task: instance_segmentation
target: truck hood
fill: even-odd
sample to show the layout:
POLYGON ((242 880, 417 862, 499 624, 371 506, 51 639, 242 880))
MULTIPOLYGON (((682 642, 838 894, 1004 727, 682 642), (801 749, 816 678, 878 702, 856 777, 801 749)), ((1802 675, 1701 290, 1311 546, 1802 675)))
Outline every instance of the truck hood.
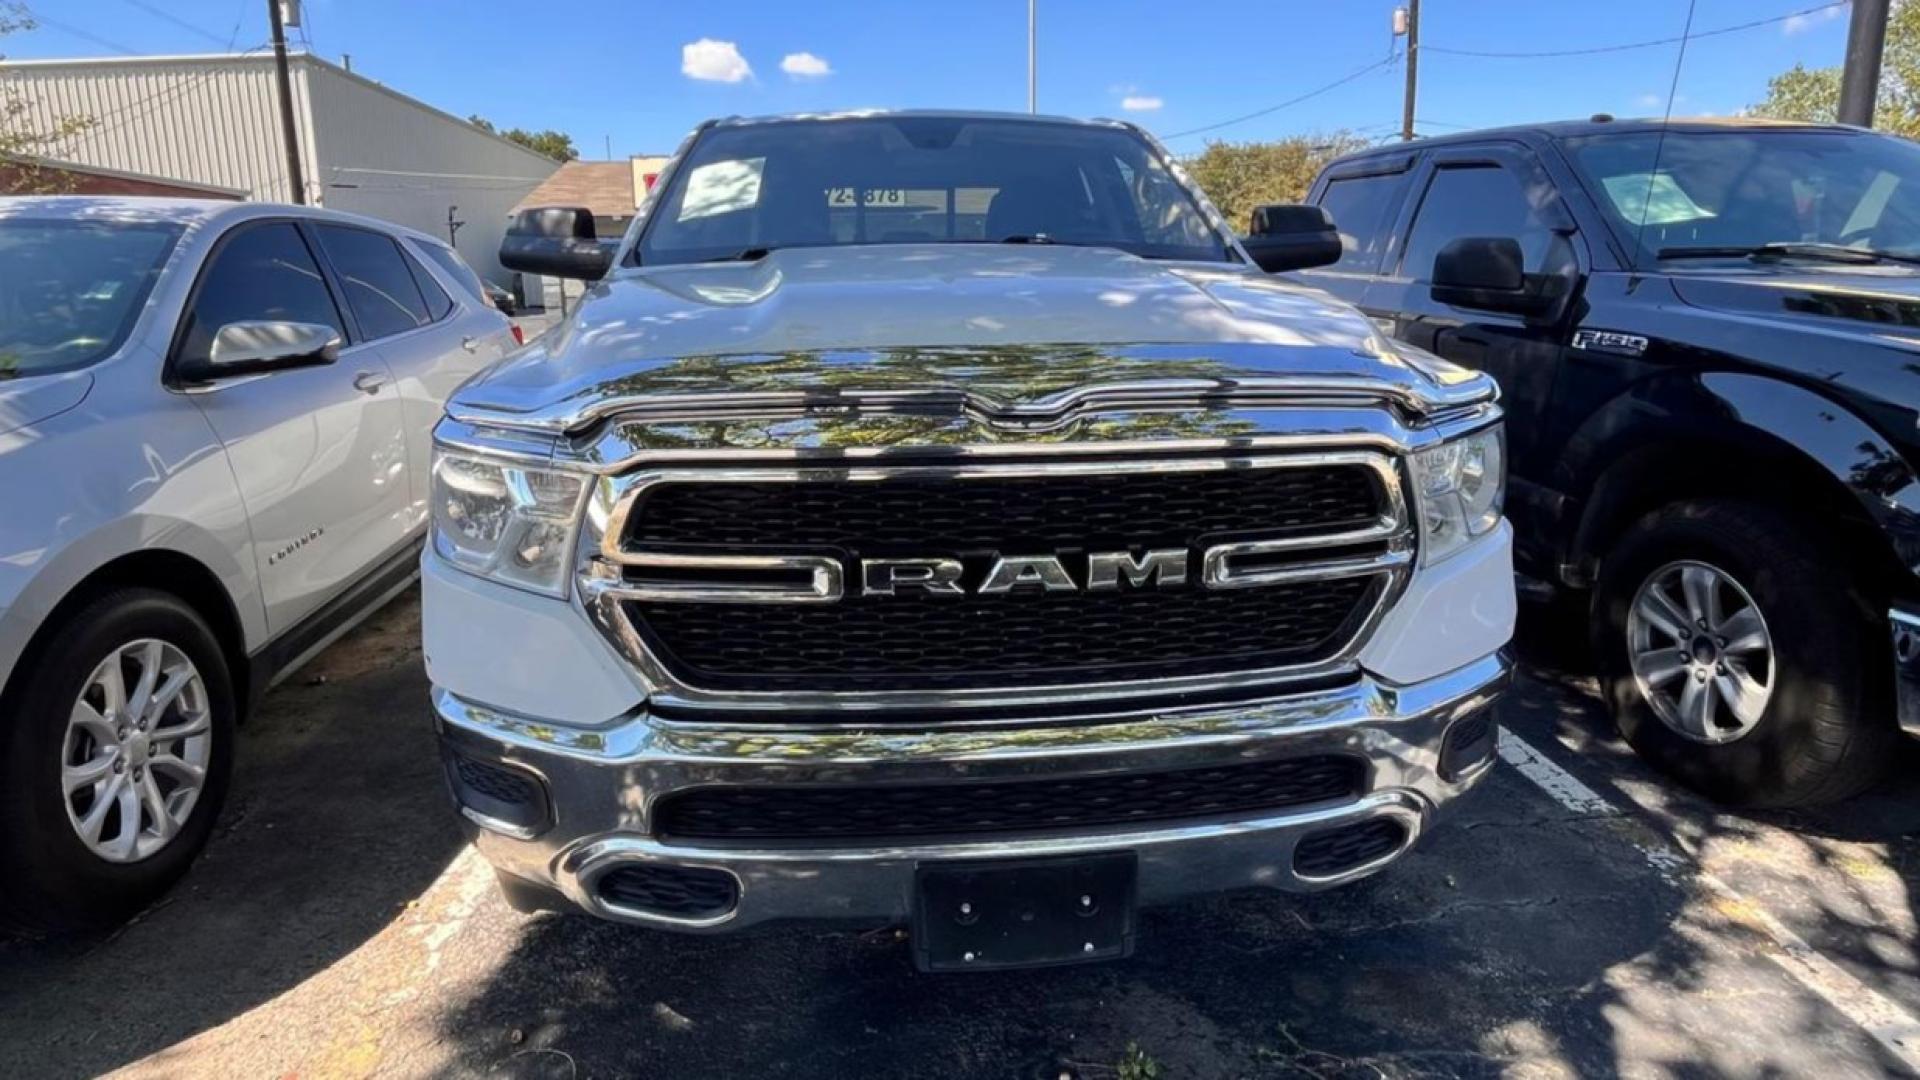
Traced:
POLYGON ((949 244, 783 249, 754 262, 658 267, 623 271, 590 290, 571 319, 461 389, 448 407, 455 418, 478 423, 568 431, 653 401, 798 394, 804 403, 886 392, 948 398, 988 412, 1032 406, 1093 386, 1174 380, 1219 387, 1269 378, 1370 387, 1418 412, 1492 397, 1489 380, 1404 346, 1389 345, 1360 312, 1315 290, 1236 267, 1150 261, 1110 249, 949 244))
POLYGON ((1671 273, 1668 277, 1677 295, 1689 305, 1715 311, 1798 321, 1834 332, 1871 335, 1878 339, 1890 329, 1920 326, 1920 267, 1906 265, 1834 266, 1797 264, 1789 265, 1757 265, 1671 273))
POLYGON ((0 379, 0 436, 45 420, 76 407, 85 399, 93 384, 93 375, 84 371, 0 379))

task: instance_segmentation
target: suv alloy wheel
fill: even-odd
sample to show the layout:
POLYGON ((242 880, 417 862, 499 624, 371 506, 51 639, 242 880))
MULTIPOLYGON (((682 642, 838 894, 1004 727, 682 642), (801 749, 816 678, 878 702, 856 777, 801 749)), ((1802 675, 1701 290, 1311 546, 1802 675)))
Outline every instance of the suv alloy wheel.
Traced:
POLYGON ((7 723, 0 730, 0 886, 0 928, 33 932, 80 930, 117 923, 152 903, 185 872, 211 833, 229 780, 237 700, 224 652, 203 617, 171 593, 127 587, 106 593, 59 622, 8 695, 7 723))

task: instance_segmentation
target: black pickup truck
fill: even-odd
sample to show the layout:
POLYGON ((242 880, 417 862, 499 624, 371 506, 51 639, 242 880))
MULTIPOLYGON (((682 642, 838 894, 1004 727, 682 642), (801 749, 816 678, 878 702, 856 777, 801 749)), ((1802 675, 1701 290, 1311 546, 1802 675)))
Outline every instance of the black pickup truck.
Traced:
POLYGON ((1296 276, 1363 308, 1387 334, 1495 376, 1504 389, 1511 470, 1509 504, 1522 572, 1586 606, 1604 691, 1622 732, 1642 755, 1708 795, 1746 805, 1796 805, 1841 798, 1873 782, 1898 731, 1920 732, 1920 581, 1920 490, 1913 471, 1920 453, 1920 145, 1854 128, 1743 121, 1594 120, 1480 131, 1369 150, 1331 163, 1308 195, 1340 227, 1340 261, 1296 276))

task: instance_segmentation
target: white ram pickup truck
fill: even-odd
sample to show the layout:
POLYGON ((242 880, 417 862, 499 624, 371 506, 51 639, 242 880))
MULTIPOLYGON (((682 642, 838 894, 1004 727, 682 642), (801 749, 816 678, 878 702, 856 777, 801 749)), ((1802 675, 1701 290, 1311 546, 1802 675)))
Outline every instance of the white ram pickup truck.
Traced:
POLYGON ((1353 880, 1395 862, 1494 759, 1490 705, 1507 682, 1514 602, 1496 387, 1490 380, 1384 338, 1359 311, 1270 273, 1334 260, 1340 238, 1316 208, 1264 207, 1241 240, 1159 146, 1132 125, 990 114, 873 114, 711 122, 689 136, 619 245, 602 245, 583 209, 523 213, 501 252, 510 267, 595 281, 571 317, 455 394, 437 431, 432 541, 424 558, 425 645, 448 780, 460 811, 517 907, 571 908, 645 926, 714 933, 783 918, 906 924, 923 969, 961 970, 1110 958, 1132 949, 1138 906, 1231 889, 1309 890, 1353 880))

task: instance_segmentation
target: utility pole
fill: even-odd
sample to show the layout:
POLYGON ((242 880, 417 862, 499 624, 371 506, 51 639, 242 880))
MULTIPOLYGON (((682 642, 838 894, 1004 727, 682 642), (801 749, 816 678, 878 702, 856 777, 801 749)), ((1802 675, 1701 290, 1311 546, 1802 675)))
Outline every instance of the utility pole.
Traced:
POLYGON ((1028 105, 1029 114, 1037 112, 1037 0, 1029 0, 1028 34, 1029 38, 1028 105))
POLYGON ((1868 127, 1872 126, 1889 12, 1889 0, 1853 0, 1838 111, 1839 123, 1868 127))
POLYGON ((1415 111, 1417 95, 1417 75, 1419 36, 1420 0, 1408 0, 1406 11, 1405 87, 1401 136, 1404 142, 1415 139, 1415 111))
POLYGON ((275 56, 280 118, 287 159, 288 174, 294 205, 306 205, 305 185, 296 133, 290 78, 280 0, 267 0, 275 56))

